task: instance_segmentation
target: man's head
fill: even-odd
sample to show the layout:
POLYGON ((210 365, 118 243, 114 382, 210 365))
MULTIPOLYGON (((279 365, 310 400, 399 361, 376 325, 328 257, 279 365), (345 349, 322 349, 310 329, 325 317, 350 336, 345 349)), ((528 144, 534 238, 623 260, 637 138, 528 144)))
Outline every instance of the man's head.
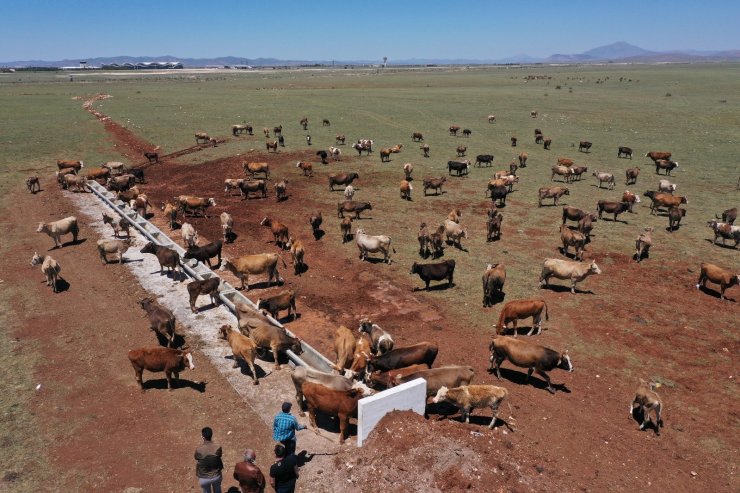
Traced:
POLYGON ((283 402, 282 405, 282 412, 287 413, 289 413, 291 410, 292 404, 289 402, 283 402))
POLYGON ((205 440, 210 441, 212 438, 213 432, 211 428, 209 427, 204 427, 202 430, 202 436, 205 440))
POLYGON ((275 445, 274 451, 276 458, 281 458, 285 456, 286 450, 285 446, 283 444, 279 443, 275 445))
POLYGON ((256 454, 254 450, 252 449, 246 449, 244 452, 244 460, 248 462, 252 462, 253 463, 256 459, 256 454))

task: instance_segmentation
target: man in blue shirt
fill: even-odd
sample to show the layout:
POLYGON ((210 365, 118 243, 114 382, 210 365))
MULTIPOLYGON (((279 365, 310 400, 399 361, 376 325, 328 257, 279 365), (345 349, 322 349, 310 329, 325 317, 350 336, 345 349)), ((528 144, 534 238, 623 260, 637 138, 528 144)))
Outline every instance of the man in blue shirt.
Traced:
POLYGON ((294 454, 296 447, 296 438, 295 431, 306 429, 306 425, 300 425, 294 416, 290 412, 292 405, 288 402, 283 402, 282 407, 282 412, 277 414, 274 419, 273 428, 273 439, 283 444, 286 450, 285 455, 286 457, 294 454))

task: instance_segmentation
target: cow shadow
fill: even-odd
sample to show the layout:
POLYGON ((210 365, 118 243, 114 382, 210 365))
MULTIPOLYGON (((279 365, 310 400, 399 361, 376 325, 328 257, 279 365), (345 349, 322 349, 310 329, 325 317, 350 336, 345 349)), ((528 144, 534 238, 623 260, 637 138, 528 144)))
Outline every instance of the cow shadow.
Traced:
MULTIPOLYGON (((721 292, 719 291, 714 290, 704 286, 700 286, 698 289, 704 293, 717 299, 721 299, 721 292)), ((725 300, 732 302, 733 302, 737 301, 733 298, 725 297, 725 300)))
POLYGON ((182 223, 176 221, 172 223, 172 230, 178 230, 182 228, 182 223))
POLYGON ((308 264, 303 263, 299 265, 294 269, 294 274, 299 276, 308 271, 310 269, 309 268, 308 264))
MULTIPOLYGON (((199 392, 200 393, 205 393, 207 384, 207 382, 195 382, 184 378, 175 379, 173 375, 172 382, 172 389, 175 390, 179 388, 189 388, 199 392)), ((143 385, 144 390, 156 389, 159 390, 167 390, 167 382, 166 378, 161 378, 157 379, 150 379, 145 381, 143 385)))
POLYGON ((433 193, 435 194, 428 193, 424 193, 424 196, 437 196, 442 195, 447 193, 447 191, 441 190, 440 191, 433 193))
MULTIPOLYGON (((235 360, 242 375, 252 378, 253 376, 250 369, 248 364, 243 360, 239 358, 235 359, 233 355, 229 355, 224 357, 227 359, 233 361, 235 360)), ((267 372, 259 365, 255 362, 255 367, 256 375, 258 379, 262 379, 270 375, 272 372, 267 372)))
POLYGON ((221 303, 217 303, 213 301, 212 300, 209 304, 203 305, 199 307, 196 307, 196 312, 193 314, 196 315, 206 311, 217 308, 221 305, 221 303))
MULTIPOLYGON (((548 386, 546 381, 534 373, 527 381, 527 373, 502 367, 500 368, 502 379, 505 379, 517 385, 524 386, 533 386, 538 389, 547 390, 548 386)), ((566 393, 572 393, 565 384, 558 384, 550 382, 554 390, 566 393)), ((490 370, 487 371, 495 376, 495 370, 490 370)))
POLYGON ((49 249, 48 251, 52 251, 57 249, 66 247, 79 245, 84 243, 88 240, 85 238, 79 238, 75 241, 73 240, 71 241, 63 242, 62 241, 61 246, 55 246, 49 249))
MULTIPOLYGON (((340 432, 339 421, 338 417, 326 415, 321 412, 316 412, 316 425, 318 430, 323 430, 332 433, 337 434, 340 432)), ((350 421, 347 426, 346 431, 346 436, 349 438, 357 435, 357 425, 350 421)))
MULTIPOLYGON (((258 347, 256 351, 257 358, 265 362, 270 363, 275 363, 273 356, 272 350, 270 348, 266 348, 258 347)), ((286 353, 282 352, 278 352, 278 363, 282 366, 290 364, 290 360, 286 353)))
POLYGON ((226 234, 225 243, 233 243, 238 239, 239 235, 236 233, 232 231, 230 231, 230 232, 226 234))
MULTIPOLYGON (((65 292, 69 290, 71 285, 64 279, 62 277, 58 276, 56 281, 57 293, 65 292)), ((45 284, 46 280, 40 281, 45 284)))
POLYGON ((604 218, 599 218, 600 221, 605 221, 616 223, 630 224, 625 220, 619 220, 618 218, 614 219, 615 218, 602 217, 604 218))
POLYGON ((503 302, 504 301, 506 297, 506 293, 502 291, 496 291, 493 295, 490 301, 491 301, 489 307, 491 307, 503 302))
POLYGON ((275 282, 270 283, 269 281, 262 281, 252 284, 248 284, 248 286, 250 291, 256 289, 266 289, 273 286, 283 286, 284 284, 284 279, 283 281, 275 282))
MULTIPOLYGON (((185 337, 179 333, 175 333, 173 339, 173 343, 172 347, 177 349, 185 347, 185 337)), ((169 342, 167 338, 159 332, 155 332, 158 343, 161 347, 167 347, 168 342, 169 342)))
POLYGON ((566 254, 564 248, 558 246, 557 250, 565 257, 573 260, 577 260, 576 257, 577 256, 576 252, 570 251, 566 254))
MULTIPOLYGON (((541 289, 547 289, 551 291, 559 293, 570 292, 571 288, 568 286, 556 284, 550 284, 546 286, 541 286, 541 289)), ((590 295, 596 294, 592 291, 581 290, 576 287, 574 292, 577 294, 592 294, 590 295)))
POLYGON ((183 272, 179 272, 174 270, 164 270, 160 272, 160 270, 155 271, 150 273, 151 276, 156 274, 163 275, 168 278, 176 282, 183 282, 183 280, 187 279, 187 275, 183 272))
POLYGON ((455 282, 451 283, 453 284, 445 283, 430 285, 429 288, 421 287, 415 287, 413 290, 414 292, 419 291, 425 291, 429 292, 436 291, 444 291, 451 288, 455 287, 455 282))
POLYGON ((386 263, 384 262, 386 262, 384 258, 378 257, 372 257, 368 256, 363 260, 372 264, 386 263))
MULTIPOLYGON (((503 331, 500 335, 509 336, 517 336, 533 337, 537 335, 542 335, 537 333, 537 329, 530 326, 518 326, 516 329, 512 328, 508 328, 503 331), (530 331, 532 331, 532 335, 528 336, 530 331)), ((547 330, 544 326, 542 329, 543 332, 547 330)))
POLYGON ((638 258, 638 253, 633 254, 632 259, 638 263, 645 259, 647 259, 650 257, 650 253, 648 249, 647 251, 643 251, 638 258))
POLYGON ((734 250, 737 249, 735 245, 729 245, 725 243, 717 243, 712 239, 706 239, 706 241, 716 246, 723 248, 730 249, 734 250))

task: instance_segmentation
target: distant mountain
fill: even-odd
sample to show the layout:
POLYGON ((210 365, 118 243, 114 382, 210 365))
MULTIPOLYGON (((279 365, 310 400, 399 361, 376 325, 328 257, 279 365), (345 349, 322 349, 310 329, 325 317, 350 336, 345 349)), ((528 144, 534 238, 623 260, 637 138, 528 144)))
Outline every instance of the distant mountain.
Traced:
POLYGON ((590 57, 594 59, 598 59, 602 60, 607 59, 618 59, 641 56, 649 56, 657 54, 656 52, 650 51, 622 41, 595 48, 582 53, 582 56, 590 57))

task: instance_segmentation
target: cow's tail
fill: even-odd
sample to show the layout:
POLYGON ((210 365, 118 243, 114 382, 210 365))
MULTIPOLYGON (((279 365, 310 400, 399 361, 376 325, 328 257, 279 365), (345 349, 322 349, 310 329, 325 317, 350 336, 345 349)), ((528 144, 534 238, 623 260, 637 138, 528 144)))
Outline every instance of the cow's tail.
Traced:
POLYGON ((549 318, 547 304, 545 300, 544 304, 545 310, 545 317, 546 321, 549 321, 549 318))

